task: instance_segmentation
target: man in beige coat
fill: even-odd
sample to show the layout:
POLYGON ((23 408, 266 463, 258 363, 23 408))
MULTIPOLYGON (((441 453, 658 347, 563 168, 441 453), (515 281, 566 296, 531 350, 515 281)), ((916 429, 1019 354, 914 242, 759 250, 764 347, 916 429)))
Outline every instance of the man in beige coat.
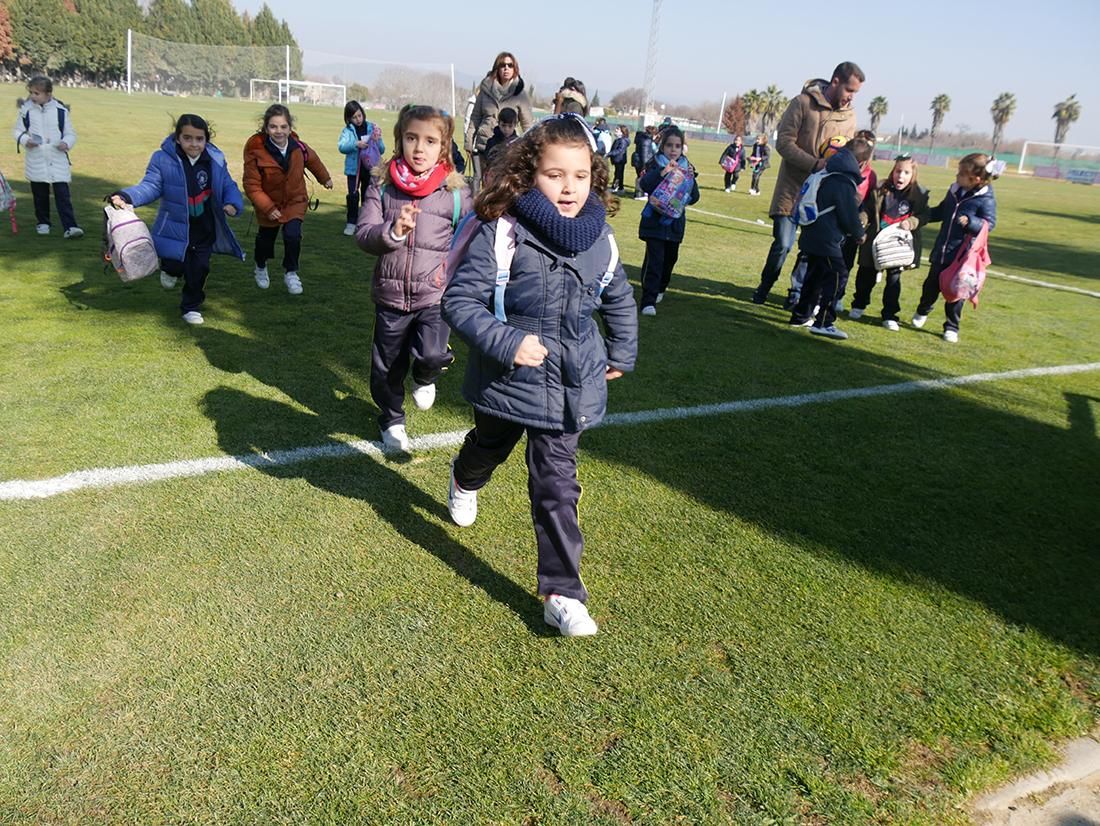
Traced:
MULTIPOLYGON (((763 304, 780 274, 786 258, 795 241, 797 226, 790 218, 796 198, 806 177, 824 167, 826 161, 819 157, 819 148, 824 141, 838 134, 852 138, 856 130, 856 113, 851 103, 866 77, 856 63, 843 62, 834 69, 831 80, 817 79, 807 81, 801 93, 790 101, 779 123, 776 148, 782 159, 769 214, 773 221, 773 242, 752 299, 755 304, 763 304)), ((805 270, 796 266, 787 300, 788 306, 797 303, 805 270)))

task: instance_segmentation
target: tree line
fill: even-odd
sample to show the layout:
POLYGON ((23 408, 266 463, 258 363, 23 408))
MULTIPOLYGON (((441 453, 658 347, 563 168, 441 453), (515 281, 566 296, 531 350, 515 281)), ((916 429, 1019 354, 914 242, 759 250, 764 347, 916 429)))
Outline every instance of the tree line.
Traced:
POLYGON ((254 17, 245 12, 239 14, 229 0, 152 0, 144 10, 137 0, 0 0, 0 65, 7 76, 19 78, 41 73, 71 83, 114 85, 126 79, 126 29, 165 40, 213 46, 291 46, 292 61, 300 77, 301 51, 286 21, 277 19, 265 2, 254 17))

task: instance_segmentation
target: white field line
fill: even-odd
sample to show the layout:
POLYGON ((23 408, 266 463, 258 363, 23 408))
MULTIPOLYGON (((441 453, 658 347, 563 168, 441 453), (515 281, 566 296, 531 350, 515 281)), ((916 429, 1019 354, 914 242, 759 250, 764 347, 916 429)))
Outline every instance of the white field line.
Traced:
MULTIPOLYGON (((383 453, 380 442, 361 440, 348 443, 336 443, 258 454, 213 457, 153 464, 83 470, 41 480, 13 480, 0 482, 0 501, 42 499, 77 490, 149 483, 166 479, 195 477, 217 472, 284 467, 322 459, 344 458, 359 455, 381 458, 383 453)), ((620 426, 779 408, 787 408, 880 396, 915 393, 988 382, 1071 374, 1100 370, 1100 362, 1093 362, 905 382, 778 397, 754 399, 687 407, 670 408, 614 414, 606 417, 603 426, 620 426)), ((411 447, 415 452, 455 447, 461 444, 467 431, 459 430, 411 438, 411 447)))
MULTIPOLYGON (((1100 292, 1014 275, 994 270, 987 270, 988 275, 999 278, 1039 287, 1074 293, 1096 298, 1100 298, 1100 292)), ((721 218, 750 225, 771 233, 771 225, 761 219, 751 220, 704 210, 690 206, 686 210, 712 217, 721 218)), ((929 263, 926 257, 923 262, 929 263)))

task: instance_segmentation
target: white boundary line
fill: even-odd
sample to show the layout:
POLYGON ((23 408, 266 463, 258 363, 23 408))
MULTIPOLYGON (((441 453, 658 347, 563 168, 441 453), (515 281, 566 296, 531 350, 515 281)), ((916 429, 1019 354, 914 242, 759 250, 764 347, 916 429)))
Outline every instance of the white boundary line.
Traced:
MULTIPOLYGON (((993 270, 987 270, 987 274, 991 276, 1034 286, 1084 295, 1100 299, 1100 292, 1023 277, 993 270)), ((689 205, 686 210, 708 216, 739 222, 760 228, 770 233, 771 229, 770 225, 760 219, 750 220, 704 210, 689 205)), ((928 263, 927 257, 923 262, 928 263)))
MULTIPOLYGON (((0 482, 0 501, 41 499, 79 490, 149 483, 166 479, 195 477, 218 472, 284 467, 318 460, 367 455, 377 459, 384 455, 379 442, 362 440, 348 443, 336 443, 258 454, 212 457, 155 464, 83 470, 41 480, 13 480, 0 482)), ((913 393, 990 382, 1099 371, 1100 362, 1093 362, 905 382, 787 396, 744 400, 690 407, 669 408, 615 414, 605 417, 604 426, 624 426, 778 408, 788 408, 853 399, 913 393)), ((456 447, 463 442, 466 429, 426 435, 411 440, 412 450, 419 451, 456 447)))

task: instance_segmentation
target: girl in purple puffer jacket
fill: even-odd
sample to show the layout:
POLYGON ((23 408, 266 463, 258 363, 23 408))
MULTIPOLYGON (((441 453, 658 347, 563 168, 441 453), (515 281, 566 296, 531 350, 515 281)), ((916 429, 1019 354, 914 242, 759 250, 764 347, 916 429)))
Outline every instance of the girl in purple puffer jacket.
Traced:
POLYGON ((473 205, 464 178, 455 172, 450 154, 454 123, 450 117, 430 106, 407 105, 401 110, 394 133, 394 154, 389 163, 379 166, 358 217, 356 239, 362 249, 377 256, 371 294, 376 305, 370 382, 372 397, 378 408, 384 450, 408 453, 409 443, 405 424, 404 383, 411 364, 414 402, 419 409, 428 410, 435 401, 435 381, 453 359, 448 343, 449 329, 440 317, 440 304, 447 277, 445 261, 456 226, 473 205))

